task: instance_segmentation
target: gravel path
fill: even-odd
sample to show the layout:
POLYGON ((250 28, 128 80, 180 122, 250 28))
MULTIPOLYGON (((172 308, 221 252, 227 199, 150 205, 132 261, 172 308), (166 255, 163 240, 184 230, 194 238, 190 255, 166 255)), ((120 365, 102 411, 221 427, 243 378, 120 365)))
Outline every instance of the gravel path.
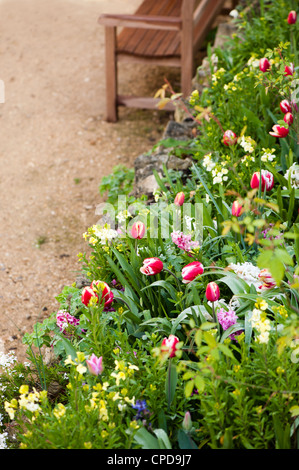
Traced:
MULTIPOLYGON (((164 113, 121 110, 119 124, 109 124, 104 121, 104 31, 97 23, 97 16, 103 12, 133 12, 139 0, 0 0, 1 35, 0 50, 0 79, 5 83, 5 103, 0 105, 0 296, 0 352, 13 350, 21 362, 25 357, 21 337, 25 331, 31 332, 35 322, 43 319, 58 307, 55 297, 64 286, 72 284, 80 267, 77 261, 77 254, 87 248, 81 234, 96 221, 95 208, 101 201, 98 189, 102 176, 109 174, 116 163, 132 166, 136 157, 149 149, 160 137, 168 118, 164 113)), ((143 92, 151 85, 154 93, 163 83, 163 74, 135 67, 122 68, 120 75, 121 86, 143 92)))

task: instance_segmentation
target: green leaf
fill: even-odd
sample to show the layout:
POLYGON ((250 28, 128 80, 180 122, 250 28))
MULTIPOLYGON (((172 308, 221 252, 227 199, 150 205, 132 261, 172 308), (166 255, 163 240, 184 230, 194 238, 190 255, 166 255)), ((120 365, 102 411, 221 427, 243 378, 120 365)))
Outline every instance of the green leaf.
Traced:
POLYGON ((134 436, 134 440, 140 445, 142 449, 160 449, 158 439, 148 432, 146 428, 144 427, 140 427, 137 431, 134 436))
POLYGON ((165 391, 168 405, 168 409, 169 408, 173 400, 175 393, 178 380, 178 378, 177 369, 175 363, 174 365, 170 358, 168 368, 165 385, 165 391))
POLYGON ((172 447, 168 437, 166 433, 163 429, 156 429, 155 431, 154 429, 154 434, 157 436, 159 444, 159 448, 162 449, 172 449, 172 447))

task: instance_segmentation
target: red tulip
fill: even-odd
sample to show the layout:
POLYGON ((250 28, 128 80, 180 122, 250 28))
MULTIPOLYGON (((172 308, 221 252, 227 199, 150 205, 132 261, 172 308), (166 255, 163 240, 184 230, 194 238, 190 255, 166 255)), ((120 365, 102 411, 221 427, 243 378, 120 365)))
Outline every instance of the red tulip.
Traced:
POLYGON ((241 215, 243 207, 242 206, 237 200, 235 200, 232 205, 232 215, 236 217, 239 217, 241 215))
POLYGON ((291 112, 287 112, 289 113, 286 113, 284 117, 284 121, 289 125, 291 125, 293 122, 293 114, 291 112))
POLYGON ((186 284, 187 283, 192 282, 196 277, 204 272, 204 269, 202 263, 198 262, 197 260, 186 265, 182 270, 182 276, 183 280, 182 282, 186 284))
POLYGON ((179 194, 178 192, 175 198, 174 203, 174 204, 178 206, 182 206, 184 202, 185 198, 185 196, 183 192, 179 192, 179 194))
POLYGON ((134 223, 131 230, 131 234, 134 239, 141 239, 144 237, 145 233, 145 224, 140 221, 134 223))
POLYGON ((288 24, 295 24, 296 22, 297 15, 295 10, 289 12, 287 20, 288 24))
POLYGON ((283 138, 287 136, 289 132, 289 129, 283 126, 275 125, 272 128, 273 131, 271 132, 269 132, 269 134, 277 138, 283 138))
MULTIPOLYGON (((262 170, 261 183, 261 187, 262 191, 264 191, 266 187, 266 191, 270 191, 273 188, 274 184, 274 178, 272 173, 266 170, 262 170)), ((252 189, 259 188, 260 184, 260 174, 259 172, 255 172, 252 176, 250 185, 252 189)))
POLYGON ((271 67, 269 60, 266 58, 261 58, 259 63, 259 67, 262 72, 264 73, 268 71, 271 67))
POLYGON ((106 306, 111 304, 113 300, 113 295, 110 288, 108 284, 102 281, 98 280, 94 280, 91 284, 91 288, 97 296, 101 294, 101 301, 104 301, 104 305, 106 308, 106 306))
POLYGON ((284 72, 285 72, 285 76, 292 76, 294 73, 294 64, 292 63, 288 66, 286 66, 284 72))
POLYGON ((285 114, 292 111, 291 105, 290 105, 289 101, 285 99, 280 102, 280 107, 281 111, 285 114))
POLYGON ((85 287, 82 292, 81 299, 82 303, 86 306, 88 306, 89 302, 90 302, 91 298, 96 297, 98 302, 98 297, 97 295, 91 287, 85 287))
POLYGON ((224 145, 229 146, 233 145, 237 142, 237 138, 236 134, 232 131, 230 130, 226 130, 223 135, 223 141, 224 145))
POLYGON ((146 275, 153 275, 157 274, 161 272, 163 268, 163 263, 159 258, 155 257, 151 258, 148 258, 143 260, 143 265, 140 269, 141 273, 145 274, 146 275))
POLYGON ((176 346, 178 342, 179 344, 179 339, 175 336, 174 335, 170 335, 168 338, 164 338, 161 344, 161 350, 162 354, 165 354, 170 358, 175 356, 175 353, 177 349, 176 346))
POLYGON ((205 294, 208 301, 214 302, 218 300, 220 296, 220 290, 218 286, 215 282, 211 282, 207 285, 206 289, 206 293, 205 294))

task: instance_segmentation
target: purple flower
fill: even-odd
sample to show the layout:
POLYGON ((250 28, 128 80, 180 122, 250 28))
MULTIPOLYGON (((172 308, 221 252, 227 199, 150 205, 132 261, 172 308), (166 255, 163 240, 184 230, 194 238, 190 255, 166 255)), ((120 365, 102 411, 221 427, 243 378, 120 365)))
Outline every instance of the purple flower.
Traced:
POLYGON ((65 310, 58 310, 56 314, 56 323, 59 328, 63 333, 67 330, 68 330, 70 326, 77 326, 79 323, 79 319, 76 318, 70 314, 65 310))
POLYGON ((183 232, 176 231, 171 233, 171 237, 173 242, 181 249, 187 252, 191 251, 192 249, 198 247, 200 242, 196 241, 191 241, 191 236, 189 233, 188 235, 183 233, 183 232))
MULTIPOLYGON (((233 310, 225 311, 222 307, 217 313, 218 320, 220 324, 224 331, 226 330, 237 323, 238 318, 234 311, 233 310)), ((242 331, 240 330, 228 336, 232 339, 235 340, 235 335, 239 335, 242 331)))
POLYGON ((146 400, 137 400, 135 405, 132 404, 132 408, 138 411, 134 418, 135 420, 142 419, 147 415, 150 413, 147 407, 146 400))

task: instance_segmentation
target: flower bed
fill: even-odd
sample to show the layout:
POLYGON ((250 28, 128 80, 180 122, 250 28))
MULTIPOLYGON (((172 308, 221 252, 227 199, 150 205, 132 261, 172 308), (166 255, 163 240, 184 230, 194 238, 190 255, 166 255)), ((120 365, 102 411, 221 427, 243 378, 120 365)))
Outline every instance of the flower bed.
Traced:
POLYGON ((241 11, 236 20, 238 33, 224 50, 215 50, 209 56, 211 67, 211 86, 200 96, 195 90, 186 104, 177 93, 167 98, 168 85, 160 92, 164 102, 170 99, 183 106, 198 125, 198 134, 184 151, 193 157, 193 165, 188 178, 165 169, 164 176, 155 175, 159 186, 154 203, 148 204, 145 198, 135 199, 128 195, 130 184, 121 196, 114 185, 106 208, 112 224, 91 226, 85 234, 87 252, 79 255, 85 285, 66 286, 57 298, 60 307, 45 322, 36 324, 33 333, 26 333, 23 340, 28 346, 30 365, 2 361, 1 387, 2 446, 36 449, 212 449, 220 448, 251 449, 286 449, 299 447, 298 361, 299 355, 299 258, 298 173, 299 141, 297 93, 298 57, 296 48, 298 25, 291 1, 278 0, 272 4, 260 0, 258 9, 241 11), (51 348, 56 360, 46 365, 40 352, 43 347, 51 348))

